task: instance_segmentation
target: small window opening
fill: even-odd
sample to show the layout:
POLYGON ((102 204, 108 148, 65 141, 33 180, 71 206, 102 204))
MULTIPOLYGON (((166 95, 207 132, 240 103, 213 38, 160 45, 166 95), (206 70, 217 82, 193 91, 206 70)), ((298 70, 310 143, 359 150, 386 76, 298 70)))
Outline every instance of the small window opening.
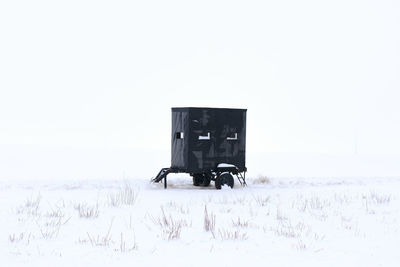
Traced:
POLYGON ((203 136, 205 135, 200 135, 198 138, 198 140, 210 140, 210 132, 208 132, 207 135, 203 136))
POLYGON ((183 139, 184 137, 184 132, 176 132, 176 139, 183 139))
POLYGON ((237 140, 238 138, 238 134, 237 133, 233 133, 233 134, 228 135, 227 140, 237 140))

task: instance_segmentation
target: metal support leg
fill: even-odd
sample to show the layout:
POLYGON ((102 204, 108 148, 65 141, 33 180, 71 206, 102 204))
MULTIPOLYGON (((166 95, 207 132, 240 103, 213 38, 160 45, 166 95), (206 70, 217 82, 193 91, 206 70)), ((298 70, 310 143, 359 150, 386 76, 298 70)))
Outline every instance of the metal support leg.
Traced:
POLYGON ((239 181, 242 186, 247 186, 247 184, 245 178, 245 173, 247 172, 244 172, 243 175, 240 173, 239 173, 236 175, 239 181))
POLYGON ((164 181, 164 189, 167 189, 167 176, 165 176, 164 181))

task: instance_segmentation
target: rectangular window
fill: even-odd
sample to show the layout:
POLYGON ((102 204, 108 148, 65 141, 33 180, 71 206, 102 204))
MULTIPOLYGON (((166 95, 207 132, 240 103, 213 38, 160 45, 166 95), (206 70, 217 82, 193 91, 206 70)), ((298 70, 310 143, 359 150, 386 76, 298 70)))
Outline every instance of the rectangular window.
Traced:
POLYGON ((238 138, 238 134, 237 133, 233 133, 233 134, 228 135, 227 140, 237 140, 238 138))
POLYGON ((208 132, 207 135, 203 136, 205 135, 200 135, 198 138, 198 140, 210 140, 210 132, 208 132))
POLYGON ((184 137, 184 132, 176 132, 176 139, 183 139, 184 137))

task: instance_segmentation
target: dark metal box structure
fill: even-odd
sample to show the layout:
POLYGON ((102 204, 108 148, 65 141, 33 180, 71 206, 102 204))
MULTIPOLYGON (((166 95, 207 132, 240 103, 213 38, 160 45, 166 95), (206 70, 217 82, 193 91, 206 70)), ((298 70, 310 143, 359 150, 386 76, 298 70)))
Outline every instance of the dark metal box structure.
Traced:
POLYGON ((223 163, 235 165, 238 169, 243 171, 245 168, 246 126, 246 109, 210 108, 198 108, 188 107, 186 108, 172 108, 172 127, 171 168, 190 173, 200 173, 216 169, 219 163, 223 163))
POLYGON ((167 188, 167 175, 170 173, 188 173, 193 179, 193 186, 209 186, 210 182, 214 180, 216 189, 221 189, 222 186, 226 185, 233 188, 234 184, 233 174, 236 176, 241 185, 246 186, 245 175, 247 170, 245 164, 246 132, 246 109, 211 108, 185 107, 183 108, 172 108, 171 163, 171 167, 162 168, 152 181, 157 183, 164 180, 164 187, 167 188))

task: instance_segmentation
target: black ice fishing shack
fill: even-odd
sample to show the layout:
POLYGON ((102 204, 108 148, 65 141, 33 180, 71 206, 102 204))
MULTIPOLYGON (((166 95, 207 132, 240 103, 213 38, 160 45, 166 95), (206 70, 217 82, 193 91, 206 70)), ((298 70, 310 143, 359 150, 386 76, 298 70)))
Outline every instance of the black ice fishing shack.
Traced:
POLYGON ((167 175, 170 173, 189 173, 193 178, 193 184, 196 186, 209 186, 210 181, 215 181, 216 188, 220 189, 222 185, 227 185, 233 188, 234 182, 233 175, 236 176, 241 184, 245 186, 245 173, 247 170, 245 164, 246 130, 246 109, 216 108, 182 107, 184 108, 172 108, 171 163, 171 167, 162 169, 152 181, 157 182, 164 180, 164 186, 167 187, 167 175))

